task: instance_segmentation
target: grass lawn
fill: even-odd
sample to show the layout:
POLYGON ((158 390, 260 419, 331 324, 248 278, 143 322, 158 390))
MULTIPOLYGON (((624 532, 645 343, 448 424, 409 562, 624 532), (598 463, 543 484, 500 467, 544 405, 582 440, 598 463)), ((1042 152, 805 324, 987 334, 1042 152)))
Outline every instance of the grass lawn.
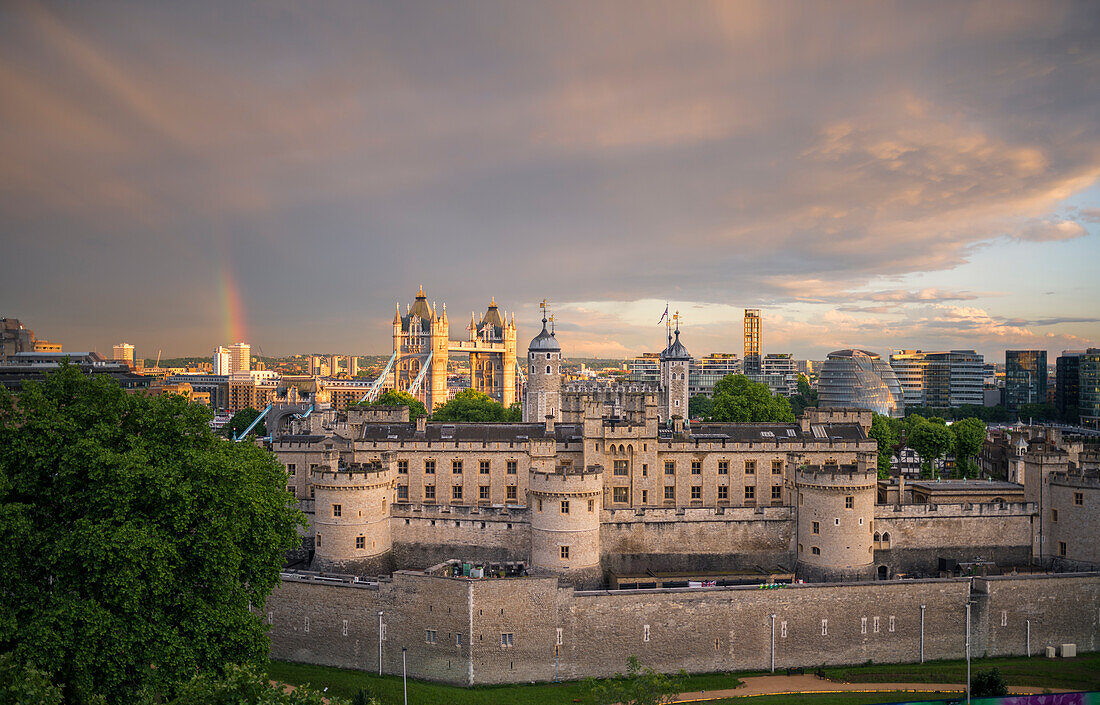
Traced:
POLYGON ((853 693, 778 695, 747 697, 706 701, 699 705, 797 705, 801 704, 812 705, 870 705, 882 703, 897 703, 931 701, 941 701, 954 696, 936 693, 885 692, 881 693, 853 693))
MULTIPOLYGON (((1100 652, 1084 654, 1072 659, 1048 659, 1040 656, 1003 658, 972 659, 972 672, 998 667, 1010 686, 1025 686, 1059 688, 1074 690, 1100 690, 1100 652)), ((966 660, 953 661, 939 661, 905 665, 891 664, 848 667, 824 668, 826 676, 832 679, 850 682, 871 683, 900 682, 965 683, 966 660)))

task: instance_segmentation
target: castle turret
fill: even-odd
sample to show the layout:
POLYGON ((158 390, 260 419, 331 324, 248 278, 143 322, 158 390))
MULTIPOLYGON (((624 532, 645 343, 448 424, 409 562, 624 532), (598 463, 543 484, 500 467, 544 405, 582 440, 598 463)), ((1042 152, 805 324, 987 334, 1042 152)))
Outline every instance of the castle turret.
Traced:
MULTIPOLYGON (((556 575, 576 587, 597 586, 602 583, 599 534, 603 489, 602 467, 598 465, 581 468, 555 465, 555 441, 551 438, 531 440, 531 467, 528 498, 531 520, 531 569, 533 574, 556 575)), ((548 418, 546 426, 552 430, 552 422, 548 418)))
POLYGON ((432 357, 430 373, 430 398, 427 405, 429 413, 446 403, 448 399, 447 376, 449 353, 449 324, 445 303, 440 314, 431 321, 431 351, 432 357))
POLYGON ((660 421, 666 422, 676 416, 688 418, 688 409, 689 375, 692 358, 685 346, 679 341, 678 312, 675 317, 677 321, 674 341, 670 341, 669 346, 661 353, 660 360, 662 402, 659 409, 660 421))
POLYGON ((800 579, 816 582, 870 580, 874 575, 872 539, 877 478, 876 468, 861 466, 802 467, 795 474, 797 525, 797 548, 796 573, 800 579))
POLYGON ((379 574, 392 571, 390 514, 395 482, 392 452, 385 452, 381 461, 339 467, 331 446, 324 450, 324 462, 311 472, 311 480, 314 490, 314 556, 311 569, 364 574, 379 574))
POLYGON ((561 421, 560 395, 561 387, 560 365, 561 361, 561 348, 553 333, 547 330, 547 316, 543 307, 542 330, 529 344, 527 360, 528 374, 527 391, 523 406, 523 421, 529 423, 542 423, 547 416, 553 416, 555 420, 561 421))
POLYGON ((509 322, 505 316, 506 323, 503 333, 504 351, 502 357, 502 403, 506 409, 511 407, 517 400, 516 393, 517 343, 517 334, 513 315, 509 322))

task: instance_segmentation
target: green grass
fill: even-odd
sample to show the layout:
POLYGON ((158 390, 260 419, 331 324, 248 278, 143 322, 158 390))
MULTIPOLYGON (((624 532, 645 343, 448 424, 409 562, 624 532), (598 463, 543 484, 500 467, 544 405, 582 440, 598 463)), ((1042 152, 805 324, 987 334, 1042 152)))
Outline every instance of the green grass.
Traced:
MULTIPOLYGON (((972 672, 998 667, 1009 685, 1068 689, 1073 690, 1100 690, 1100 652, 1084 654, 1072 659, 1049 659, 1038 656, 1030 657, 972 659, 972 672)), ((865 683, 909 682, 932 683, 964 683, 966 675, 966 660, 927 662, 923 664, 893 664, 824 668, 827 678, 841 681, 865 683)))
MULTIPOLYGON (((583 682, 524 684, 465 688, 409 679, 409 701, 422 705, 514 705, 571 704, 584 697, 586 688, 583 682)), ((380 699, 384 705, 403 702, 402 679, 397 676, 381 676, 365 672, 287 662, 271 661, 268 670, 269 678, 297 685, 306 683, 319 690, 327 686, 329 694, 350 698, 362 687, 380 699)), ((741 682, 732 675, 719 673, 688 676, 684 691, 725 689, 735 687, 741 682)))
POLYGON ((810 705, 870 705, 882 703, 895 703, 935 701, 942 701, 953 696, 937 693, 891 692, 875 693, 850 693, 776 695, 735 698, 707 701, 699 705, 800 705, 804 703, 810 705))

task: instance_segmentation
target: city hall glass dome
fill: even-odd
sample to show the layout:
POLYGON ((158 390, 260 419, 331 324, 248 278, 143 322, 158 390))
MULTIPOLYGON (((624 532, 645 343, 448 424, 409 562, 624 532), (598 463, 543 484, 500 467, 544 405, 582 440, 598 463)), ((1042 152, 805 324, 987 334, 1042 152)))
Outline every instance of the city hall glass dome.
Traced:
POLYGON ((904 417, 903 392, 899 380, 891 367, 876 354, 864 350, 846 349, 830 353, 820 372, 819 383, 819 406, 824 407, 846 407, 868 409, 876 413, 896 417, 904 417))

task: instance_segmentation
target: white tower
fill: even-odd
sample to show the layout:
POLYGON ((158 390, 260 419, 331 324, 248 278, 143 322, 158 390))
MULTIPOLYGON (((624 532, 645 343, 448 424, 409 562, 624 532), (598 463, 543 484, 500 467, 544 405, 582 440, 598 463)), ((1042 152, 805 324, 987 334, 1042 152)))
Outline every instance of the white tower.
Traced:
POLYGON ((561 421, 560 397, 561 383, 560 371, 561 349, 553 333, 547 330, 546 306, 544 301, 541 305, 543 315, 542 320, 542 330, 529 344, 527 360, 528 387, 526 397, 524 398, 522 418, 525 423, 543 423, 549 415, 556 421, 561 421))
POLYGON ((676 321, 675 340, 669 340, 669 346, 660 354, 661 390, 661 400, 659 408, 660 421, 666 422, 676 416, 688 418, 689 380, 688 380, 692 358, 689 352, 679 340, 678 312, 672 317, 676 321))

